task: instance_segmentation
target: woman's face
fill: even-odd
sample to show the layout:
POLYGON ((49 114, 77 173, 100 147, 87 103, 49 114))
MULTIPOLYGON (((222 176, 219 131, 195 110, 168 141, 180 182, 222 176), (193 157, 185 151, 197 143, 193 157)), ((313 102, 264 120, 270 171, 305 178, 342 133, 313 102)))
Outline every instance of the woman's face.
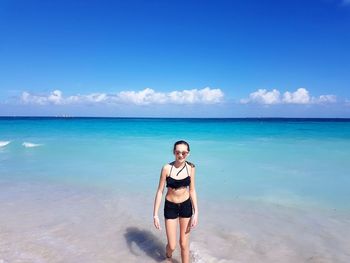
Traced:
POLYGON ((184 162, 189 154, 189 152, 187 148, 187 145, 183 144, 179 144, 178 146, 177 144, 174 152, 175 158, 178 162, 184 162))

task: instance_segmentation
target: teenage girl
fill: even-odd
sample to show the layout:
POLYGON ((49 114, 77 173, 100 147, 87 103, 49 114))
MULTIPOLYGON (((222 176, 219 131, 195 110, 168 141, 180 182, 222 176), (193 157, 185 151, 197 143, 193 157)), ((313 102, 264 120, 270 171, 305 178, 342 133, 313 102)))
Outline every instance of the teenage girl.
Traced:
POLYGON ((161 230, 158 212, 165 184, 167 188, 167 192, 165 197, 164 212, 166 233, 167 237, 166 254, 166 258, 171 258, 176 246, 176 237, 177 225, 179 222, 180 228, 180 238, 179 242, 181 250, 182 263, 189 263, 189 239, 190 229, 196 226, 198 222, 198 209, 196 192, 195 187, 195 165, 185 159, 189 156, 190 148, 189 144, 185 141, 178 141, 174 143, 173 152, 176 160, 162 167, 159 183, 154 202, 154 224, 157 229, 161 230))

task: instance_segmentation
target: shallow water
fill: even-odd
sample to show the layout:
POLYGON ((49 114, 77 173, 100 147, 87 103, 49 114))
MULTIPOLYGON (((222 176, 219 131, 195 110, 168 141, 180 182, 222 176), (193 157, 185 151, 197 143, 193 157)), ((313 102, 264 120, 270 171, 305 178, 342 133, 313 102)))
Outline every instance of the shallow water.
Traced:
MULTIPOLYGON (((166 243, 164 225, 162 231, 157 231, 153 226, 151 212, 143 209, 152 205, 152 196, 142 194, 131 196, 120 195, 113 192, 99 191, 89 188, 80 188, 64 185, 36 183, 11 183, 2 181, 0 185, 1 189, 0 198, 2 204, 0 208, 0 258, 5 262, 74 262, 78 261, 92 262, 164 262, 164 248, 166 243)), ((337 211, 311 211, 258 202, 235 200, 229 205, 218 204, 213 201, 200 204, 200 221, 198 226, 192 230, 190 248, 192 262, 346 262, 350 260, 350 243, 348 237, 350 233, 350 216, 337 211)), ((174 254, 174 262, 181 262, 178 248, 174 254)))

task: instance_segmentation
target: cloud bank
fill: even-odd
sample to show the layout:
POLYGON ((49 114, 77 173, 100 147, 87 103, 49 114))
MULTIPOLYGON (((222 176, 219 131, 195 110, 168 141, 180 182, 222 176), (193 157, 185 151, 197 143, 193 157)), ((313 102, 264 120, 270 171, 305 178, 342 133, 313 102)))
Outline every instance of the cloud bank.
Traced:
MULTIPOLYGON (((23 104, 48 105, 63 105, 86 104, 106 104, 115 105, 120 104, 143 105, 166 104, 215 104, 223 102, 224 94, 220 89, 212 89, 207 87, 202 89, 197 89, 167 92, 156 92, 155 90, 148 88, 138 91, 124 91, 109 94, 105 93, 92 93, 83 95, 79 94, 70 96, 63 96, 62 91, 56 90, 44 95, 33 94, 28 92, 21 93, 20 102, 23 104)), ((264 105, 287 104, 297 104, 301 105, 316 104, 325 104, 338 102, 335 95, 321 95, 317 97, 311 96, 308 90, 304 88, 300 88, 293 92, 287 91, 282 94, 279 90, 275 89, 272 90, 260 89, 249 94, 248 98, 239 99, 239 104, 260 104, 264 105)))
POLYGON ((271 90, 273 91, 268 91, 265 89, 260 89, 254 92, 250 93, 249 97, 244 99, 240 99, 240 103, 244 104, 253 103, 269 105, 278 104, 313 104, 336 103, 336 95, 322 95, 318 97, 314 97, 310 95, 308 91, 304 88, 300 88, 293 92, 286 91, 281 95, 280 91, 276 89, 271 90))
POLYGON ((212 89, 207 87, 202 89, 197 89, 177 91, 173 91, 168 93, 162 92, 157 92, 149 88, 139 91, 123 91, 114 94, 100 93, 93 93, 85 95, 76 95, 64 97, 62 91, 56 89, 47 95, 38 95, 27 92, 23 92, 20 98, 21 103, 26 104, 48 105, 49 104, 59 105, 91 103, 98 104, 104 103, 109 104, 124 104, 122 103, 138 105, 161 104, 171 103, 172 104, 213 104, 222 102, 225 94, 219 89, 212 89))

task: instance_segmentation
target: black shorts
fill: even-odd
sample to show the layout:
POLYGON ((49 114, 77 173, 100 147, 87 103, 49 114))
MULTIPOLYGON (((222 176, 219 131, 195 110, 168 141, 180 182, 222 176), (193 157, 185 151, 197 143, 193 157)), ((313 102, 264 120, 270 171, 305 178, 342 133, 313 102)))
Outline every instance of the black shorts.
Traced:
POLYGON ((169 201, 166 199, 165 198, 164 211, 164 215, 165 219, 176 219, 177 217, 181 217, 188 218, 192 216, 193 212, 191 199, 189 198, 185 201, 180 203, 176 203, 169 201))

